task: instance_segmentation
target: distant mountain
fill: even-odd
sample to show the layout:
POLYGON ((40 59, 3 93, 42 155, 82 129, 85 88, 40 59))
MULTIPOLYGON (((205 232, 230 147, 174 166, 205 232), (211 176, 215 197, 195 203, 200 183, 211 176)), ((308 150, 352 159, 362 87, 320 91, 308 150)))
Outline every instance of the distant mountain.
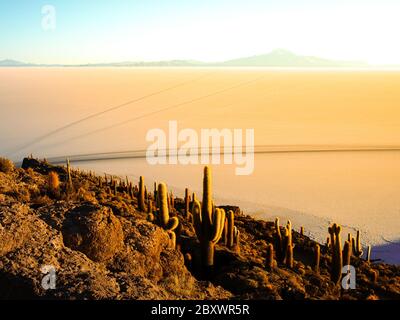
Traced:
POLYGON ((79 66, 92 67, 172 67, 195 66, 201 66, 205 65, 203 62, 191 60, 169 60, 165 61, 152 61, 148 62, 144 61, 129 62, 107 63, 89 64, 81 65, 79 66))
POLYGON ((231 60, 222 63, 222 65, 227 66, 254 67, 368 67, 367 63, 359 61, 337 61, 320 58, 317 57, 297 55, 289 51, 281 49, 277 49, 267 54, 253 56, 231 60))
POLYGON ((147 61, 133 61, 110 63, 83 64, 77 65, 47 64, 34 64, 21 62, 13 60, 4 60, 0 61, 0 67, 25 67, 29 66, 52 67, 208 67, 294 67, 374 67, 365 62, 359 61, 338 61, 309 56, 298 55, 289 51, 281 49, 277 49, 269 53, 255 56, 240 58, 222 62, 208 63, 192 60, 177 60, 155 61, 145 62, 147 61))
POLYGON ((32 65, 26 63, 14 60, 7 59, 5 60, 1 60, 0 63, 0 67, 16 67, 27 66, 32 65))

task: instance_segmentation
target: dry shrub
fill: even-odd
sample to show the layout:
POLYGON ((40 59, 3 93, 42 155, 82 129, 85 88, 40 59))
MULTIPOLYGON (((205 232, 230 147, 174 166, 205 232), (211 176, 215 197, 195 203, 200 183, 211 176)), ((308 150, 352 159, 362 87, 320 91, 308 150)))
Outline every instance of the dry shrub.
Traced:
POLYGON ((53 193, 57 192, 58 191, 60 186, 60 182, 59 177, 57 173, 53 171, 51 171, 48 176, 48 190, 53 193))
POLYGON ((31 199, 31 203, 38 206, 44 206, 49 204, 53 202, 52 201, 47 195, 41 196, 42 195, 38 195, 31 199))
POLYGON ((15 167, 14 164, 11 160, 1 157, 0 158, 0 171, 4 173, 8 173, 14 170, 15 167))

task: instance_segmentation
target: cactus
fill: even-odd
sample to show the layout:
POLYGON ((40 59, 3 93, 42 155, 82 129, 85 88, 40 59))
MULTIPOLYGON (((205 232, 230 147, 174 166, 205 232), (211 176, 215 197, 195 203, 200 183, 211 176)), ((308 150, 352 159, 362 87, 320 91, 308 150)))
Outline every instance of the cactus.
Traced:
POLYGON ((352 249, 351 246, 351 242, 347 241, 345 241, 343 252, 343 265, 346 266, 351 264, 350 260, 351 258, 351 253, 352 249))
POLYGON ((115 180, 113 180, 113 194, 116 195, 117 195, 117 184, 115 180))
POLYGON ((178 227, 179 221, 177 217, 171 217, 170 219, 167 200, 167 188, 165 184, 164 183, 160 183, 158 187, 158 191, 159 201, 160 204, 158 218, 159 216, 159 222, 162 228, 163 228, 168 231, 172 231, 176 229, 178 227))
POLYGON ((273 269, 274 263, 274 249, 273 244, 269 243, 268 245, 267 243, 266 258, 266 268, 269 272, 270 271, 273 269))
POLYGON ((301 226, 300 231, 300 235, 303 236, 304 236, 304 228, 305 227, 301 226))
POLYGON ((194 209, 193 211, 195 203, 197 200, 196 194, 193 192, 192 196, 191 209, 192 215, 194 211, 194 209))
POLYGON ((207 165, 204 169, 203 188, 203 198, 202 205, 196 200, 193 206, 193 215, 196 234, 201 246, 201 253, 202 265, 205 267, 212 267, 214 264, 214 252, 215 244, 218 242, 222 235, 225 219, 225 210, 217 208, 213 212, 212 195, 211 170, 207 165))
POLYGON ((189 189, 187 188, 185 188, 185 199, 184 197, 185 205, 185 217, 188 219, 190 215, 190 200, 189 189))
POLYGON ((174 232, 170 230, 168 230, 167 233, 169 237, 170 241, 169 244, 169 248, 174 249, 176 248, 176 236, 175 232, 174 232))
POLYGON ((289 221, 288 219, 285 231, 285 237, 283 242, 284 244, 283 250, 284 262, 286 262, 286 266, 293 265, 293 250, 294 246, 292 242, 292 227, 290 219, 289 221))
POLYGON ((149 200, 147 208, 147 213, 149 214, 153 212, 153 207, 152 202, 153 201, 149 200))
POLYGON ((335 223, 331 228, 330 226, 328 230, 331 236, 332 257, 331 280, 336 284, 340 281, 342 272, 343 260, 341 246, 341 241, 340 237, 341 227, 339 226, 335 223))
POLYGON ((171 190, 171 193, 169 197, 170 203, 170 209, 171 211, 175 209, 175 202, 174 195, 171 190))
POLYGON ((293 266, 293 252, 294 246, 292 242, 292 226, 290 220, 287 223, 284 236, 282 236, 279 224, 279 218, 275 218, 275 232, 274 236, 275 240, 275 251, 278 262, 283 264, 284 262, 288 266, 293 266))
POLYGON ((314 254, 315 252, 313 268, 316 273, 319 273, 320 259, 320 246, 317 242, 315 245, 314 254))
POLYGON ((275 231, 274 236, 275 244, 275 248, 277 259, 279 262, 283 262, 284 258, 284 256, 282 253, 283 248, 282 237, 279 224, 279 218, 276 218, 275 221, 275 231))
POLYGON ((142 176, 141 175, 139 181, 139 185, 138 202, 138 209, 143 212, 146 212, 145 205, 145 191, 144 180, 142 176))
POLYGON ((103 184, 102 179, 99 175, 98 180, 98 187, 101 188, 103 187, 103 184))
POLYGON ((329 250, 330 246, 330 237, 327 237, 325 247, 326 245, 327 250, 329 250))
POLYGON ((285 262, 287 267, 289 268, 293 268, 294 259, 293 258, 293 252, 294 246, 292 242, 292 233, 291 226, 289 223, 286 229, 286 249, 285 262))
POLYGON ((363 252, 360 239, 360 232, 358 229, 357 232, 355 243, 353 247, 353 251, 355 256, 360 258, 363 254, 363 252))
POLYGON ((371 246, 369 245, 367 249, 367 253, 366 260, 368 262, 370 262, 371 254, 371 246))
POLYGON ((227 219, 226 217, 227 223, 227 244, 228 248, 232 249, 234 245, 234 214, 232 210, 230 210, 227 215, 227 219))
POLYGON ((240 233, 239 229, 235 226, 234 225, 233 238, 234 238, 233 245, 233 250, 238 253, 240 253, 240 233))
POLYGON ((70 191, 72 192, 73 190, 73 185, 71 173, 70 161, 67 157, 66 164, 67 162, 67 192, 70 191))
POLYGON ((225 218, 223 230, 222 235, 220 240, 221 244, 222 242, 226 247, 228 243, 228 236, 227 238, 228 232, 228 220, 229 219, 225 218))

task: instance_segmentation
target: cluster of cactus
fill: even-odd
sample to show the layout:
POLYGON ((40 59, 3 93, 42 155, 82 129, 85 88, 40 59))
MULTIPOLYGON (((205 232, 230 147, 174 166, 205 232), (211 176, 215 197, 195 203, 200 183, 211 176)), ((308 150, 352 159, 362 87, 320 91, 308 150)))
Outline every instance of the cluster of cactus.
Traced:
POLYGON ((204 169, 203 188, 203 197, 202 206, 195 198, 192 211, 194 221, 194 225, 197 237, 200 242, 201 250, 201 259, 203 267, 212 267, 214 264, 214 249, 216 244, 221 238, 225 222, 225 210, 215 207, 212 202, 212 192, 211 171, 207 165, 204 169))
POLYGON ((341 239, 340 237, 341 227, 335 223, 330 227, 328 229, 331 240, 330 239, 330 244, 332 255, 331 276, 331 280, 336 284, 340 281, 342 272, 343 263, 343 259, 341 245, 341 239))
POLYGON ((292 226, 289 220, 285 228, 285 233, 283 236, 280 229, 279 218, 276 218, 275 221, 275 250, 278 262, 282 264, 286 264, 287 267, 292 268, 294 262, 293 253, 294 245, 292 239, 292 226))

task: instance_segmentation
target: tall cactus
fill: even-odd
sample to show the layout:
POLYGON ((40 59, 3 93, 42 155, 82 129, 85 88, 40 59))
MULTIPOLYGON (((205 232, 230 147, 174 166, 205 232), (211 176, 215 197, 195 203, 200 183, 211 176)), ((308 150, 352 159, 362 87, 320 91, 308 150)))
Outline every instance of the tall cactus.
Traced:
POLYGON ((352 247, 351 249, 352 243, 347 240, 344 245, 343 252, 343 265, 346 266, 350 265, 351 263, 351 257, 352 247))
POLYGON ((273 269, 274 263, 274 249, 273 244, 269 243, 268 245, 267 243, 266 258, 266 268, 269 272, 270 271, 273 269))
POLYGON ((276 253, 277 259, 278 261, 282 263, 284 260, 283 249, 282 236, 279 223, 279 219, 278 216, 275 220, 275 230, 274 237, 275 245, 274 245, 276 253))
POLYGON ((185 188, 185 196, 184 200, 185 204, 185 210, 184 208, 185 212, 184 211, 185 215, 185 216, 188 220, 190 213, 190 200, 189 189, 187 188, 185 188))
POLYGON ((340 281, 342 272, 343 263, 343 259, 341 245, 341 239, 340 237, 341 227, 339 226, 335 223, 333 226, 328 229, 331 236, 332 257, 331 278, 332 281, 337 284, 340 281))
POLYGON ((167 192, 167 188, 165 184, 166 183, 160 183, 158 187, 158 191, 159 203, 160 204, 158 218, 159 216, 159 222, 162 228, 163 228, 168 231, 172 231, 176 229, 178 227, 179 221, 177 217, 171 217, 170 219, 168 207, 167 192))
POLYGON ((366 261, 369 262, 370 262, 371 256, 371 246, 369 245, 367 249, 366 261))
POLYGON ((222 235, 225 219, 225 211, 222 209, 216 208, 213 213, 212 197, 212 193, 211 170, 207 165, 204 169, 203 188, 203 197, 202 208, 199 202, 195 200, 193 207, 194 224, 197 237, 199 239, 201 247, 201 251, 202 265, 206 267, 212 267, 214 264, 214 252, 215 244, 218 242, 222 235))
POLYGON ((228 242, 228 220, 226 217, 225 219, 222 235, 220 241, 220 242, 226 246, 227 246, 228 242))
POLYGON ((240 253, 240 233, 239 229, 235 226, 234 225, 233 236, 234 240, 233 241, 233 249, 236 253, 240 253))
POLYGON ((293 252, 294 246, 292 242, 292 233, 291 224, 289 221, 288 224, 286 228, 286 249, 285 262, 287 267, 289 268, 293 268, 294 261, 293 252))
POLYGON ((234 214, 232 210, 230 210, 227 215, 227 244, 228 248, 232 249, 234 245, 234 214))
POLYGON ((361 244, 360 236, 360 232, 358 229, 355 242, 353 237, 353 252, 355 256, 360 258, 363 254, 363 252, 361 244))
POLYGON ((141 175, 139 181, 139 185, 138 202, 138 209, 143 212, 146 212, 145 203, 145 192, 144 179, 141 175))
POLYGON ((156 206, 157 204, 157 184, 158 183, 154 182, 154 187, 153 196, 156 202, 156 206))

